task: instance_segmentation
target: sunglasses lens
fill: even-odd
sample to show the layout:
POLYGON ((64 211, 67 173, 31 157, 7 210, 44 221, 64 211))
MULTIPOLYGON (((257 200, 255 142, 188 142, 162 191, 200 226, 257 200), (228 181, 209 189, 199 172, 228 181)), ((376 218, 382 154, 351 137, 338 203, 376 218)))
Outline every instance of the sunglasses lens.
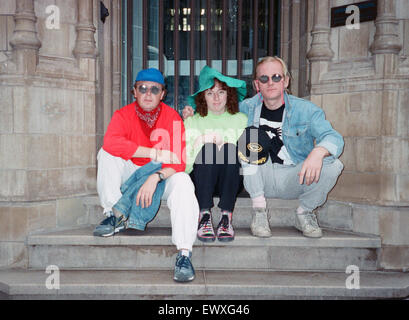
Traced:
POLYGON ((142 85, 143 86, 139 86, 138 88, 138 90, 141 94, 145 94, 147 92, 148 88, 147 87, 142 85))
POLYGON ((269 78, 267 77, 269 76, 263 75, 259 77, 259 81, 264 84, 268 82, 269 78))
POLYGON ((282 78, 282 76, 278 74, 276 74, 272 76, 272 81, 278 83, 276 82, 280 82, 282 78))
POLYGON ((160 90, 158 87, 154 86, 153 85, 150 89, 151 93, 155 95, 159 94, 160 90))
POLYGON ((158 95, 160 93, 161 89, 156 86, 153 86, 149 88, 146 86, 144 85, 142 85, 138 87, 138 91, 142 94, 144 94, 148 92, 149 91, 152 93, 150 94, 158 95))

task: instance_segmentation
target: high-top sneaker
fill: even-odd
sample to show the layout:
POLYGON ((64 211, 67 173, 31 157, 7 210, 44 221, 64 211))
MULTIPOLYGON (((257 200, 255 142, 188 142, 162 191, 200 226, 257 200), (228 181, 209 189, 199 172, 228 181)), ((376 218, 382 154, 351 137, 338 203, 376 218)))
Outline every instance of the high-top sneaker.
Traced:
POLYGON ((251 224, 251 231, 254 236, 259 237, 271 237, 272 235, 269 224, 267 211, 266 208, 253 208, 253 216, 251 224))
POLYGON ((212 222, 211 211, 209 210, 205 210, 200 212, 199 217, 199 222, 197 234, 197 237, 200 241, 205 242, 211 242, 215 241, 215 235, 212 222))
POLYGON ((217 237, 219 241, 226 242, 233 241, 234 239, 234 230, 232 224, 232 212, 229 212, 223 211, 223 213, 220 221, 217 227, 217 237))

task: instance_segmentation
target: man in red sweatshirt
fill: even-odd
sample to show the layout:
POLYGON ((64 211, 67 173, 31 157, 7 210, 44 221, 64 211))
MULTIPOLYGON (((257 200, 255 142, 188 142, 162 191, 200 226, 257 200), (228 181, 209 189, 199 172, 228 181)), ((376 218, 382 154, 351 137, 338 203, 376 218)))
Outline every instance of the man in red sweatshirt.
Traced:
POLYGON ((194 280, 195 274, 191 261, 192 247, 196 237, 199 209, 194 190, 194 186, 189 176, 185 172, 185 131, 182 119, 176 111, 162 102, 165 92, 165 81, 159 70, 151 68, 142 70, 138 73, 132 92, 136 101, 115 112, 105 134, 103 146, 98 155, 97 191, 106 217, 94 230, 94 235, 108 237, 126 228, 126 217, 113 207, 122 196, 120 189, 121 185, 137 170, 151 161, 162 163, 161 169, 149 176, 137 192, 135 203, 143 208, 150 207, 158 182, 165 180, 165 187, 162 198, 166 200, 171 213, 172 240, 179 251, 176 260, 174 281, 184 282, 194 280))

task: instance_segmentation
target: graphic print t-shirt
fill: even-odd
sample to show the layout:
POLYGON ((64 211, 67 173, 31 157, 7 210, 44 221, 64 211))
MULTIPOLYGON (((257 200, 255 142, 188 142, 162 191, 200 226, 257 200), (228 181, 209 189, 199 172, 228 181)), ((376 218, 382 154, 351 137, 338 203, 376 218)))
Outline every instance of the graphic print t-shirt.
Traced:
POLYGON ((269 153, 273 163, 276 163, 288 165, 294 164, 293 163, 282 140, 282 124, 284 109, 285 105, 284 104, 279 108, 275 110, 271 110, 266 107, 264 103, 263 104, 262 109, 260 117, 260 123, 259 127, 266 132, 271 139, 272 149, 273 150, 269 153))

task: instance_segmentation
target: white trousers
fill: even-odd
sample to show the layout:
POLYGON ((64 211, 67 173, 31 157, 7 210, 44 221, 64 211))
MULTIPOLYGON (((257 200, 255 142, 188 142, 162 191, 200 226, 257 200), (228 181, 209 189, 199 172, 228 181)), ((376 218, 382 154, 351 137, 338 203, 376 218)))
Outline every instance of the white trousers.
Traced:
MULTIPOLYGON (((179 172, 166 179, 165 190, 162 199, 167 201, 167 205, 170 211, 172 231, 172 241, 176 246, 178 250, 185 249, 192 251, 193 244, 196 239, 199 213, 199 208, 195 193, 194 186, 188 174, 183 172, 179 172)), ((104 210, 104 214, 108 215, 112 208, 122 196, 120 186, 140 167, 135 165, 132 161, 113 156, 101 148, 98 155, 97 189, 101 205, 104 210)))

